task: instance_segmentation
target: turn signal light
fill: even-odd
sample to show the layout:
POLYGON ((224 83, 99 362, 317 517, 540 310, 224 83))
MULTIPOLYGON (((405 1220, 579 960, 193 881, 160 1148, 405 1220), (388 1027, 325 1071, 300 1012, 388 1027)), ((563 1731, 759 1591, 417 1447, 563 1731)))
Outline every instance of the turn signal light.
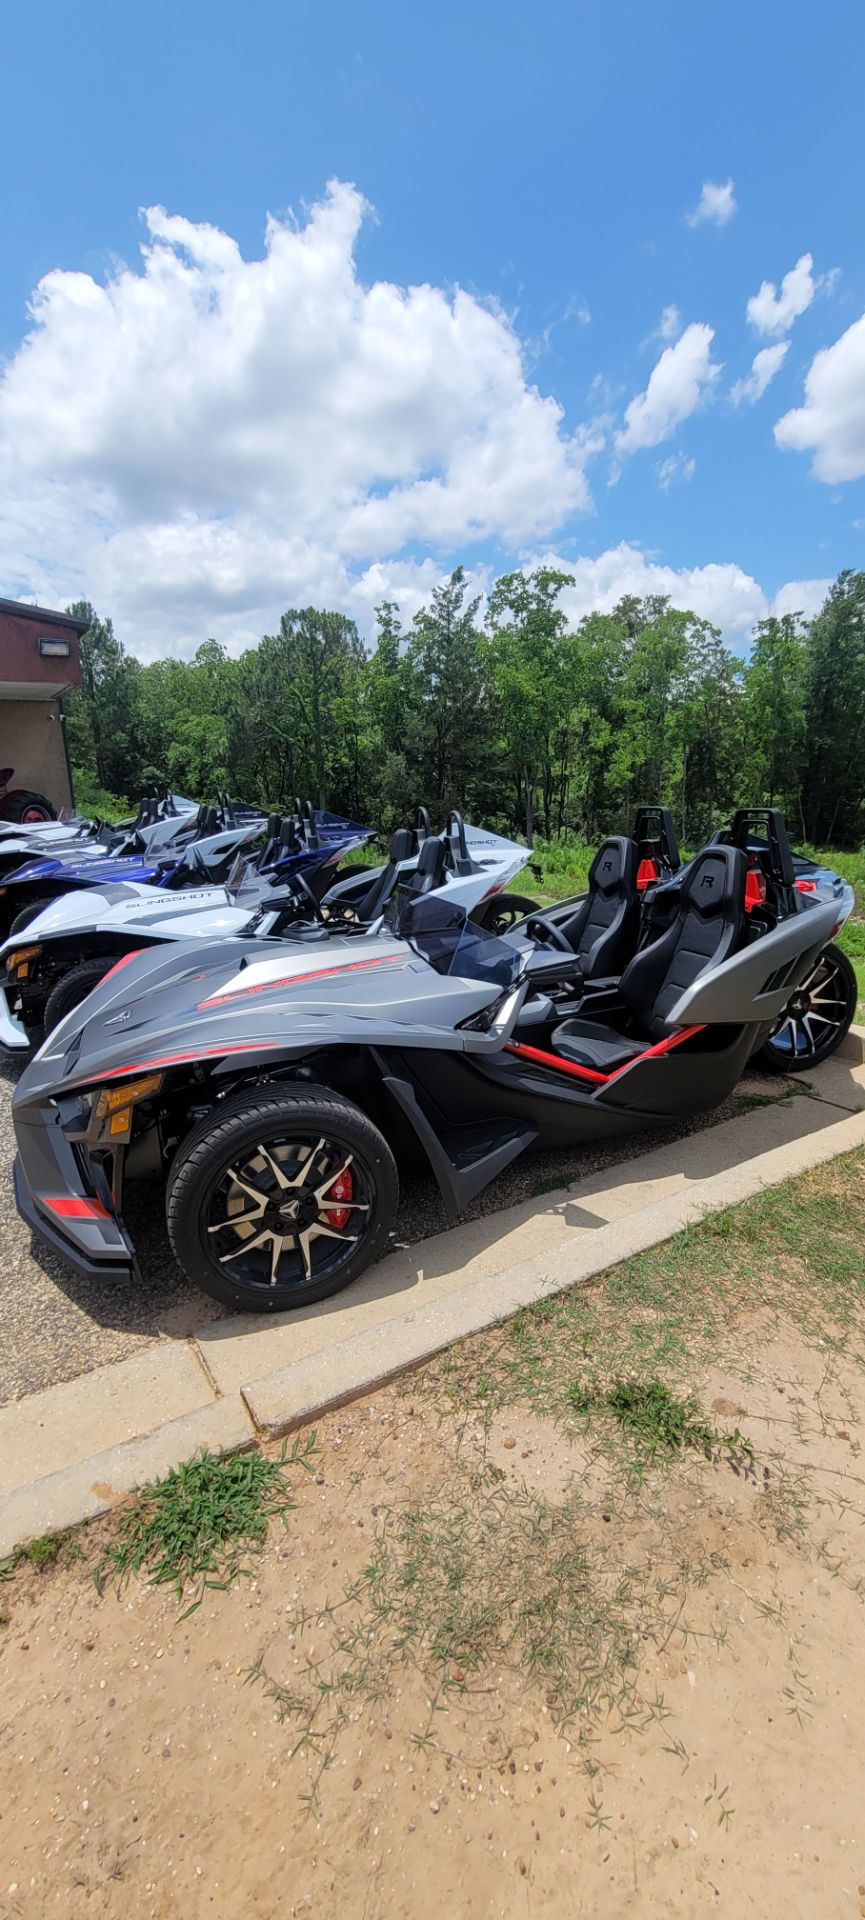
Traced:
POLYGON ((21 979, 25 979, 28 974, 30 960, 42 952, 42 945, 34 945, 29 947, 11 952, 7 962, 7 972, 10 977, 21 979))
POLYGON ((103 1089, 98 1096, 95 1109, 97 1117, 101 1119, 113 1114, 125 1113, 131 1106, 157 1092, 162 1085, 164 1076, 160 1073, 153 1073, 138 1080, 127 1082, 115 1088, 103 1089))
POLYGON ((17 968, 39 954, 42 950, 42 946, 37 944, 14 951, 8 957, 7 966, 11 972, 17 968))

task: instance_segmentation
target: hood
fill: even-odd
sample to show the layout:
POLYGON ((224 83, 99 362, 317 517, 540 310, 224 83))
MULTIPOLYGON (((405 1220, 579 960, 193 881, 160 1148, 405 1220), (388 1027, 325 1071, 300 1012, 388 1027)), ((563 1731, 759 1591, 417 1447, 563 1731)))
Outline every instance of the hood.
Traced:
POLYGON ((114 859, 101 851, 82 857, 78 852, 62 859, 46 858, 32 860, 7 875, 5 884, 49 882, 58 879, 96 884, 104 881, 147 880, 163 870, 140 855, 114 859))
POLYGON ((15 1098, 20 1106, 49 1087, 63 1088, 152 1068, 224 1059, 229 1069, 236 1055, 275 1055, 309 1051, 334 1042, 372 1044, 408 1040, 427 1046, 455 1045, 454 1028, 497 997, 499 989, 487 983, 438 975, 405 941, 383 936, 275 943, 263 959, 261 943, 251 938, 152 949, 123 959, 85 1001, 47 1039, 19 1083, 15 1098))
MULTIPOLYGON (((232 904, 224 887, 199 888, 175 894, 154 886, 128 882, 64 893, 46 905, 27 925, 28 942, 37 940, 43 943, 101 931, 122 932, 149 938, 209 937, 243 930, 255 908, 246 904, 241 910, 232 904)), ((9 936, 0 946, 0 967, 9 951, 22 946, 21 933, 9 936)))

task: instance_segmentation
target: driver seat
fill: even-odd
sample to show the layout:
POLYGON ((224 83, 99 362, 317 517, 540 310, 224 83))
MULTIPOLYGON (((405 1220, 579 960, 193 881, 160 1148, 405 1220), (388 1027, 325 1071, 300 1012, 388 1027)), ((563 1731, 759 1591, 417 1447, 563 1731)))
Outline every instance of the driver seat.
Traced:
POLYGON ((561 923, 561 930, 579 961, 583 980, 612 977, 621 973, 634 953, 639 923, 640 896, 636 885, 640 853, 635 840, 622 836, 614 836, 603 842, 590 866, 587 896, 567 921, 561 923))
POLYGON ((403 864, 412 858, 414 850, 414 835, 412 830, 403 828, 396 831, 390 841, 388 862, 376 879, 369 893, 357 910, 357 920, 363 924, 370 924, 382 913, 394 890, 403 864))
POLYGON ((566 1060, 602 1073, 611 1073, 677 1031, 667 1018, 681 995, 709 967, 722 963, 744 943, 747 930, 745 903, 746 857, 739 849, 723 846, 707 847, 694 861, 683 884, 677 914, 670 927, 650 945, 638 951, 624 971, 619 990, 633 1034, 631 1038, 610 1026, 575 1017, 562 1022, 552 1034, 552 1048, 566 1060))

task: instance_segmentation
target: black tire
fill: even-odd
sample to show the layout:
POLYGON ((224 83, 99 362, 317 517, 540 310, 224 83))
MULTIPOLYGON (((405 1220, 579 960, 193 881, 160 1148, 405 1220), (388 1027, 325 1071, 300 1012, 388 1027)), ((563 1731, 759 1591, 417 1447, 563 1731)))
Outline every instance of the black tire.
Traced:
POLYGON ((856 973, 846 953, 831 943, 820 954, 809 976, 791 999, 767 1040, 753 1056, 754 1062, 771 1071, 785 1074, 808 1071, 830 1057, 846 1035, 856 1012, 858 993, 856 973))
POLYGON ((46 797, 38 792, 22 789, 9 794, 0 808, 0 817, 8 821, 16 823, 42 821, 50 821, 56 818, 56 811, 46 797))
POLYGON ((115 963, 114 955, 84 961, 71 968, 54 986, 46 999, 43 1022, 45 1034, 50 1034, 59 1023, 91 993, 115 963))
POLYGON ((165 1202, 168 1233, 174 1256, 189 1279, 218 1302, 244 1312, 282 1312, 334 1295, 357 1279, 385 1245, 395 1218, 400 1190, 394 1158, 384 1137, 359 1108, 327 1088, 305 1087, 301 1090, 245 1091, 203 1117, 178 1149, 169 1178, 165 1202), (361 1231, 344 1240, 345 1253, 328 1250, 320 1260, 313 1253, 314 1241, 340 1238, 323 1223, 333 1214, 338 1233, 349 1232, 342 1210, 363 1220, 361 1231), (310 1162, 323 1177, 317 1189, 304 1190, 297 1201, 284 1201, 273 1168, 278 1164, 287 1187, 305 1188, 303 1169, 310 1162), (339 1213, 325 1195, 350 1158, 352 1195, 339 1213), (280 1208, 302 1207, 301 1219, 325 1191, 307 1225, 282 1235, 280 1208), (241 1235, 232 1223, 232 1204, 250 1230, 241 1235), (248 1211, 247 1193, 260 1212, 248 1211), (260 1244, 241 1252, 246 1241, 260 1244))
POLYGON ((53 894, 35 895, 12 919, 9 931, 10 936, 15 935, 28 926, 47 906, 51 905, 57 896, 53 894))
POLYGON ((516 923, 528 915, 539 911, 539 903, 530 898, 511 893, 504 892, 492 896, 480 902, 472 911, 468 918, 489 932, 498 935, 509 932, 516 923))

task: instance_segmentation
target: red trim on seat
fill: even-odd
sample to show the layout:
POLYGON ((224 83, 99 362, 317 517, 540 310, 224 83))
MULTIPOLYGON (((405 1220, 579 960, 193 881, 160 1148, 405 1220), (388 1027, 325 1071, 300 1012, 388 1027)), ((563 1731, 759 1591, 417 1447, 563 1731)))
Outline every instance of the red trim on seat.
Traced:
POLYGON ((705 1023, 679 1030, 632 1057, 608 1074, 567 1060, 560 1056, 520 1043, 508 1043, 506 1050, 540 1064, 598 1084, 608 1084, 631 1066, 650 1058, 657 1057, 670 1051, 692 1036, 704 1030, 705 1023))
POLYGON ((57 1196, 39 1195, 38 1200, 61 1218, 111 1219, 111 1215, 99 1200, 83 1197, 61 1195, 57 1196))
POLYGON ((636 887, 638 891, 643 891, 655 882, 659 876, 659 871, 656 861, 650 857, 644 857, 640 861, 637 871, 636 880, 636 887))

